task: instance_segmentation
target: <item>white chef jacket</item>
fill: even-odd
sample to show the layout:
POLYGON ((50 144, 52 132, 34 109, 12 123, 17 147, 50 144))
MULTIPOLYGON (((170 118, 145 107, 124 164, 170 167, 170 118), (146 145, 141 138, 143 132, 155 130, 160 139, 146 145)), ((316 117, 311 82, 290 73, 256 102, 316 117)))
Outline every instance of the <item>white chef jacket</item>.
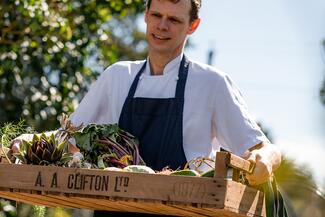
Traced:
MULTIPOLYGON (((189 69, 185 89, 184 99, 183 124, 183 147, 187 161, 202 156, 207 157, 211 157, 218 149, 221 146, 237 155, 241 155, 249 148, 267 139, 248 112, 247 107, 239 90, 227 74, 212 67, 195 61, 190 61, 189 69)), ((86 124, 92 123, 103 124, 109 124, 118 123, 121 111, 131 85, 136 75, 145 61, 122 61, 114 64, 107 68, 92 85, 76 110, 71 117, 72 122, 77 125, 81 123, 86 124)), ((145 69, 139 81, 134 97, 159 98, 171 98, 175 96, 179 68, 183 53, 166 65, 162 75, 151 75, 150 70, 150 64, 147 64, 145 69)))

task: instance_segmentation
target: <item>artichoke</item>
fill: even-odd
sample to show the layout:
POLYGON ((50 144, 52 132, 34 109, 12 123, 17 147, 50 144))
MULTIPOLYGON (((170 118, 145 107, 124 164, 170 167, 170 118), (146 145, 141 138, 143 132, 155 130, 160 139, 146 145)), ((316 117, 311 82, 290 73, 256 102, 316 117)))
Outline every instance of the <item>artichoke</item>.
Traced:
POLYGON ((67 140, 59 140, 55 139, 55 135, 53 133, 47 136, 43 133, 39 136, 34 134, 32 141, 27 141, 23 140, 22 143, 20 153, 16 157, 20 160, 25 164, 44 165, 56 165, 61 166, 68 162, 71 158, 71 155, 67 153, 66 149, 68 144, 67 140))

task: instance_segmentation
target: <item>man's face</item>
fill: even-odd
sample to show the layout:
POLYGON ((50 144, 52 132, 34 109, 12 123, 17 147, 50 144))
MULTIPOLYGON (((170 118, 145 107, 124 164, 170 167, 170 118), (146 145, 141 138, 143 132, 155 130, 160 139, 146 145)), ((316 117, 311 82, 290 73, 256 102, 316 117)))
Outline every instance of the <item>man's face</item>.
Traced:
POLYGON ((147 24, 146 38, 147 38, 149 45, 149 52, 153 53, 164 54, 175 57, 180 54, 184 45, 187 35, 188 35, 194 32, 199 23, 199 19, 191 23, 190 22, 190 18, 191 2, 186 0, 182 0, 177 3, 172 2, 167 0, 152 0, 150 8, 146 10, 145 15, 145 20, 147 24))

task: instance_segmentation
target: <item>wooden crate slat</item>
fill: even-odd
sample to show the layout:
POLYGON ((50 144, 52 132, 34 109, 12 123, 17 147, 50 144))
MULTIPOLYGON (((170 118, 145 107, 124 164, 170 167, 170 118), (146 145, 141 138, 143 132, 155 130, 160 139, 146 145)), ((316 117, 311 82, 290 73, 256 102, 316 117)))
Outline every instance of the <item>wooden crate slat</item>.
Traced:
POLYGON ((229 207, 229 210, 244 214, 247 216, 260 216, 258 215, 264 216, 265 214, 264 197, 263 193, 256 190, 257 189, 250 188, 239 183, 235 182, 231 182, 231 184, 227 182, 227 194, 225 202, 225 207, 229 207), (236 194, 236 197, 232 196, 236 194))
POLYGON ((171 210, 167 207, 162 204, 161 205, 161 201, 143 200, 138 200, 137 202, 133 201, 133 202, 122 201, 118 202, 121 204, 128 205, 134 207, 140 208, 147 211, 148 212, 154 214, 158 214, 163 215, 172 214, 171 210), (164 210, 160 207, 164 207, 165 208, 164 210))
POLYGON ((185 205, 173 205, 167 204, 169 205, 165 205, 173 212, 171 213, 177 213, 181 216, 193 216, 191 217, 200 216, 206 216, 206 215, 200 212, 199 211, 198 213, 199 209, 194 207, 193 208, 192 210, 187 208, 189 206, 185 205))
POLYGON ((80 204, 69 202, 65 201, 64 198, 55 198, 37 194, 31 194, 23 193, 19 193, 19 195, 24 197, 26 200, 37 201, 38 204, 48 206, 48 204, 52 205, 49 207, 57 207, 62 204, 65 208, 76 208, 80 207, 80 204))
MULTIPOLYGON (((161 203, 161 201, 147 200, 139 199, 141 200, 135 200, 131 201, 125 200, 127 201, 119 201, 119 204, 124 204, 122 205, 134 207, 144 210, 149 213, 158 214, 163 214, 163 213, 159 207, 159 206, 161 203)), ((167 209, 165 213, 168 213, 168 211, 167 209)))
POLYGON ((123 211, 146 213, 166 214, 180 216, 223 216, 240 217, 244 216, 259 217, 265 215, 263 194, 254 189, 228 179, 222 178, 210 178, 179 176, 172 176, 152 174, 107 171, 91 169, 69 168, 50 166, 18 165, 0 164, 0 197, 27 203, 42 205, 53 207, 80 208, 98 210, 123 211))
POLYGON ((42 166, 18 165, 0 165, 0 187, 14 188, 18 186, 21 189, 26 189, 42 191, 70 193, 78 193, 90 195, 97 195, 123 197, 145 199, 150 195, 151 199, 168 201, 169 200, 174 201, 212 204, 216 204, 215 198, 208 193, 215 189, 215 184, 211 178, 187 177, 182 177, 161 175, 144 174, 124 172, 116 172, 97 170, 94 169, 90 170, 83 169, 63 168, 51 166, 46 167, 42 166))
POLYGON ((83 203, 91 203, 91 208, 89 209, 98 210, 116 211, 125 212, 139 212, 146 213, 145 211, 138 209, 134 209, 131 207, 126 206, 122 206, 116 201, 112 201, 108 199, 108 198, 104 200, 102 199, 90 198, 72 197, 70 198, 74 201, 83 201, 83 203))
POLYGON ((251 173, 253 169, 253 164, 252 164, 248 161, 240 157, 230 153, 227 154, 229 155, 227 165, 228 165, 233 168, 238 169, 239 169, 246 172, 251 173))
MULTIPOLYGON (((208 211, 214 213, 210 216, 221 217, 221 216, 224 217, 246 217, 246 215, 243 215, 239 213, 233 212, 231 212, 227 209, 216 210, 212 208, 204 208, 201 210, 206 212, 208 211)), ((251 217, 253 216, 248 216, 251 217)))
MULTIPOLYGON (((187 210, 192 212, 197 216, 216 216, 219 212, 220 214, 220 210, 215 208, 214 207, 213 211, 206 209, 193 207, 188 205, 184 208, 187 209, 187 210)), ((179 205, 173 205, 171 206, 178 207, 179 207, 179 205)))
MULTIPOLYGON (((79 208, 88 209, 94 209, 94 207, 93 203, 88 202, 91 200, 85 201, 81 200, 78 198, 69 197, 65 196, 53 195, 48 194, 50 195, 44 195, 43 199, 44 198, 46 200, 57 201, 57 207, 61 206, 60 205, 60 204, 64 204, 67 207, 79 208)), ((97 209, 101 208, 101 207, 97 205, 96 208, 97 209)))
POLYGON ((174 207, 166 205, 160 202, 145 202, 143 203, 133 204, 137 206, 141 205, 144 209, 145 209, 149 210, 151 213, 164 214, 174 215, 181 216, 195 216, 194 214, 186 210, 178 208, 179 207, 174 207))

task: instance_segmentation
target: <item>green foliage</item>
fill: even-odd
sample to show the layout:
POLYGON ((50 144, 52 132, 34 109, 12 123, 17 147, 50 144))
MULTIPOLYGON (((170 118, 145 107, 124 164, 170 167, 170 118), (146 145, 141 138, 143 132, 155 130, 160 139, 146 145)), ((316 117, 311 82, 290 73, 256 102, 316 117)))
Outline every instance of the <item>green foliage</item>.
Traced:
POLYGON ((325 212, 323 208, 325 204, 325 197, 318 193, 318 189, 311 172, 310 168, 303 166, 299 166, 290 158, 285 157, 282 161, 281 165, 275 172, 275 176, 277 181, 286 197, 290 200, 291 204, 290 209, 291 207, 290 213, 294 213, 298 214, 303 217, 312 216, 324 216, 325 212), (321 215, 316 213, 321 212, 321 215))
POLYGON ((0 216, 3 217, 13 217, 17 215, 17 210, 15 206, 14 205, 15 203, 11 201, 3 200, 5 199, 0 199, 0 216))
POLYGON ((28 125, 34 126, 39 130, 52 129, 58 127, 57 115, 63 112, 69 113, 73 111, 90 84, 104 68, 118 60, 144 58, 146 54, 146 44, 143 33, 138 30, 136 23, 137 16, 145 8, 142 0, 109 0, 104 1, 88 0, 81 1, 73 0, 46 1, 42 0, 25 1, 21 0, 3 0, 0 4, 0 98, 0 123, 16 120, 22 117, 27 120, 28 125))
MULTIPOLYGON (((298 166, 295 163, 292 159, 285 157, 282 161, 281 166, 275 171, 275 175, 279 184, 283 183, 284 184, 288 183, 295 184, 295 183, 303 185, 308 186, 311 188, 316 189, 317 188, 310 169, 308 167, 298 166)), ((290 194, 293 196, 297 193, 299 192, 293 190, 290 194)))
MULTIPOLYGON (((104 68, 118 60, 145 58, 146 54, 146 44, 143 33, 139 31, 136 22, 139 13, 144 10, 143 0, 107 0, 103 1, 89 0, 34 0, 30 1, 22 0, 2 0, 0 4, 0 123, 11 122, 24 118, 29 126, 35 126, 38 131, 57 128, 59 126, 57 116, 62 112, 69 113, 73 111, 90 84, 104 68)), ((11 125, 7 125, 7 128, 1 128, 1 135, 10 135, 2 138, 8 141, 22 133, 18 128, 13 129, 11 125)), ((24 211, 27 206, 20 206, 19 216, 23 216, 24 211)), ((64 214, 65 210, 60 209, 60 213, 55 216, 68 216, 68 213, 64 214)), ((31 216, 27 210, 25 216, 31 216)), ((5 212, 2 205, 0 211, 5 212)), ((7 212, 5 216, 11 216, 7 212)))
POLYGON ((77 146, 87 162, 97 166, 98 168, 115 167, 123 168, 130 164, 137 165, 144 165, 143 159, 141 157, 139 153, 138 146, 138 141, 135 137, 130 134, 119 128, 117 124, 89 124, 80 131, 73 135, 76 141, 77 146))
POLYGON ((53 208, 41 206, 18 203, 17 206, 17 215, 13 215, 15 216, 24 217, 69 217, 73 216, 72 214, 73 210, 71 209, 59 208, 53 208))
POLYGON ((4 123, 3 125, 0 125, 0 143, 2 147, 8 147, 11 145, 11 141, 15 138, 22 134, 27 133, 34 133, 34 129, 33 129, 30 127, 26 126, 25 121, 21 119, 17 124, 16 124, 12 122, 8 123, 4 123))
POLYGON ((34 205, 33 207, 32 205, 33 212, 33 216, 38 217, 44 217, 46 212, 46 207, 44 206, 40 206, 34 205))

